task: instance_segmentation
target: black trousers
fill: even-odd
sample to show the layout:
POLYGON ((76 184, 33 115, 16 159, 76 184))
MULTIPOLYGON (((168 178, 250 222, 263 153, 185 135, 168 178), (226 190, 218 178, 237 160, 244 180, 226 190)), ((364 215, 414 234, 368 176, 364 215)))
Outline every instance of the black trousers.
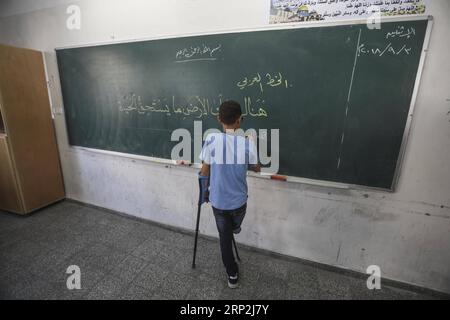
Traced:
POLYGON ((222 260, 226 269, 228 276, 235 276, 238 272, 238 266, 235 260, 233 249, 233 245, 232 241, 234 232, 236 234, 240 232, 241 228, 240 228, 246 213, 247 204, 242 205, 244 206, 234 210, 220 210, 213 207, 213 210, 219 235, 221 252, 222 256, 222 260))

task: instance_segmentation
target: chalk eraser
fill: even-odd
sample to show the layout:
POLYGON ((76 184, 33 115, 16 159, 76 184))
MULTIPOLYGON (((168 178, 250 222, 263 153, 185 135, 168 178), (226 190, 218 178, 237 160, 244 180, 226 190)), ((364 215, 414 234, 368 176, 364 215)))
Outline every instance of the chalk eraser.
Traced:
POLYGON ((283 181, 287 181, 287 177, 286 176, 276 175, 272 175, 271 178, 273 180, 283 181))

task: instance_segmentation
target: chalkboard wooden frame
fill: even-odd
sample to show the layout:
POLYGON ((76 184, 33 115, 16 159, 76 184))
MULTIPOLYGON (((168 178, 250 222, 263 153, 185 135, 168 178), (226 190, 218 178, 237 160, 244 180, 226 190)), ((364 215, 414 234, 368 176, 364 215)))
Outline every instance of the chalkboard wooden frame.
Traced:
MULTIPOLYGON (((388 192, 395 192, 395 188, 398 183, 409 136, 417 97, 420 85, 420 82, 426 58, 433 24, 433 17, 430 15, 412 15, 403 17, 382 17, 380 23, 416 21, 428 20, 427 28, 422 50, 410 106, 408 113, 408 117, 402 139, 401 145, 391 188, 387 189, 368 186, 304 178, 292 176, 286 176, 286 181, 290 182, 342 189, 369 190, 388 192)), ((273 25, 251 28, 246 28, 232 29, 210 32, 171 35, 167 35, 156 37, 149 37, 120 41, 114 41, 91 43, 83 45, 57 47, 54 51, 64 49, 79 48, 112 44, 131 43, 135 42, 178 38, 211 35, 215 35, 232 33, 296 29, 353 25, 359 25, 367 23, 367 19, 356 19, 353 20, 326 22, 317 21, 304 23, 288 23, 280 25, 273 25)), ((179 166, 176 162, 172 160, 131 154, 114 151, 102 150, 78 146, 69 145, 69 148, 76 152, 89 152, 105 154, 127 158, 173 166, 179 166)), ((270 176, 259 175, 249 173, 249 176, 260 178, 270 178, 270 176)), ((199 165, 194 164, 189 167, 197 169, 199 165)), ((66 129, 67 138, 68 133, 66 129)))
POLYGON ((400 149, 393 181, 390 191, 394 192, 400 178, 400 174, 409 137, 418 93, 422 76, 423 70, 425 63, 426 55, 428 51, 430 39, 434 21, 432 16, 430 15, 425 17, 428 21, 427 29, 425 37, 419 64, 418 71, 416 76, 415 85, 408 114, 408 118, 404 132, 400 149))

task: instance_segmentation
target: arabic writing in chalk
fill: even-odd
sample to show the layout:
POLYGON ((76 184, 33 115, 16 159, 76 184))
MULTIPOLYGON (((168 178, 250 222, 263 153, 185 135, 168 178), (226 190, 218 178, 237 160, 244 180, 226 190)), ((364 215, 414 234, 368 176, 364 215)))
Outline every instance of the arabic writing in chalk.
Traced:
POLYGON ((377 56, 381 57, 385 55, 391 55, 398 56, 403 54, 406 55, 410 55, 411 53, 412 48, 408 47, 404 45, 400 47, 394 47, 392 43, 390 43, 384 47, 374 47, 370 48, 366 47, 366 44, 361 44, 359 48, 358 49, 358 56, 365 55, 370 55, 377 56))
POLYGON ((220 53, 221 53, 222 45, 220 44, 212 46, 207 45, 203 43, 201 45, 195 46, 191 46, 188 48, 184 48, 177 51, 175 57, 175 62, 202 61, 200 60, 212 61, 217 60, 220 53))
MULTIPOLYGON (((162 114, 169 116, 176 115, 185 117, 192 116, 198 119, 207 116, 218 116, 219 112, 219 107, 224 100, 222 95, 219 93, 217 100, 199 96, 198 95, 189 97, 186 99, 184 104, 178 104, 175 96, 171 97, 169 102, 167 98, 157 99, 153 99, 151 105, 145 105, 142 101, 142 97, 133 93, 131 93, 124 96, 122 100, 117 101, 120 112, 128 114, 134 112, 141 115, 162 114)), ((258 99, 254 100, 250 97, 244 97, 244 107, 243 116, 260 117, 268 117, 267 108, 263 99, 258 99)))
POLYGON ((416 36, 416 32, 414 28, 406 28, 403 26, 397 26, 395 30, 386 33, 385 39, 391 39, 391 42, 385 44, 381 46, 369 45, 363 43, 359 45, 358 50, 358 57, 364 55, 369 55, 381 57, 389 55, 393 56, 408 55, 412 54, 412 47, 408 44, 408 40, 416 36), (399 39, 405 41, 399 44, 394 42, 392 42, 399 39))
POLYGON ((397 27, 394 31, 386 33, 386 39, 395 38, 403 38, 410 39, 410 38, 415 36, 416 34, 415 28, 411 27, 412 28, 406 28, 403 26, 397 26, 397 27))
POLYGON ((287 88, 293 87, 292 86, 280 71, 276 74, 266 73, 263 78, 259 72, 252 77, 246 77, 237 83, 237 87, 242 90, 257 85, 262 94, 264 91, 264 86, 277 87, 281 86, 287 88))

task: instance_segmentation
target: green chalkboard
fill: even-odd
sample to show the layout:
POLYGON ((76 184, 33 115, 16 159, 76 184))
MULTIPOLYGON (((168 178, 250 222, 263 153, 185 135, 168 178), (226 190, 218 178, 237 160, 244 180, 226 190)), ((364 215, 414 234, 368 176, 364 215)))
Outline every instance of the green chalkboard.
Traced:
POLYGON ((280 129, 280 174, 387 189, 392 188, 422 52, 428 20, 381 23, 380 30, 369 30, 365 24, 303 28, 279 29, 197 36, 63 49, 57 50, 57 55, 70 145, 170 159, 172 147, 178 142, 170 142, 173 129, 185 128, 193 132, 195 121, 202 121, 203 129, 219 128, 216 117, 218 107, 223 100, 232 99, 240 102, 245 112, 244 128, 280 129))

